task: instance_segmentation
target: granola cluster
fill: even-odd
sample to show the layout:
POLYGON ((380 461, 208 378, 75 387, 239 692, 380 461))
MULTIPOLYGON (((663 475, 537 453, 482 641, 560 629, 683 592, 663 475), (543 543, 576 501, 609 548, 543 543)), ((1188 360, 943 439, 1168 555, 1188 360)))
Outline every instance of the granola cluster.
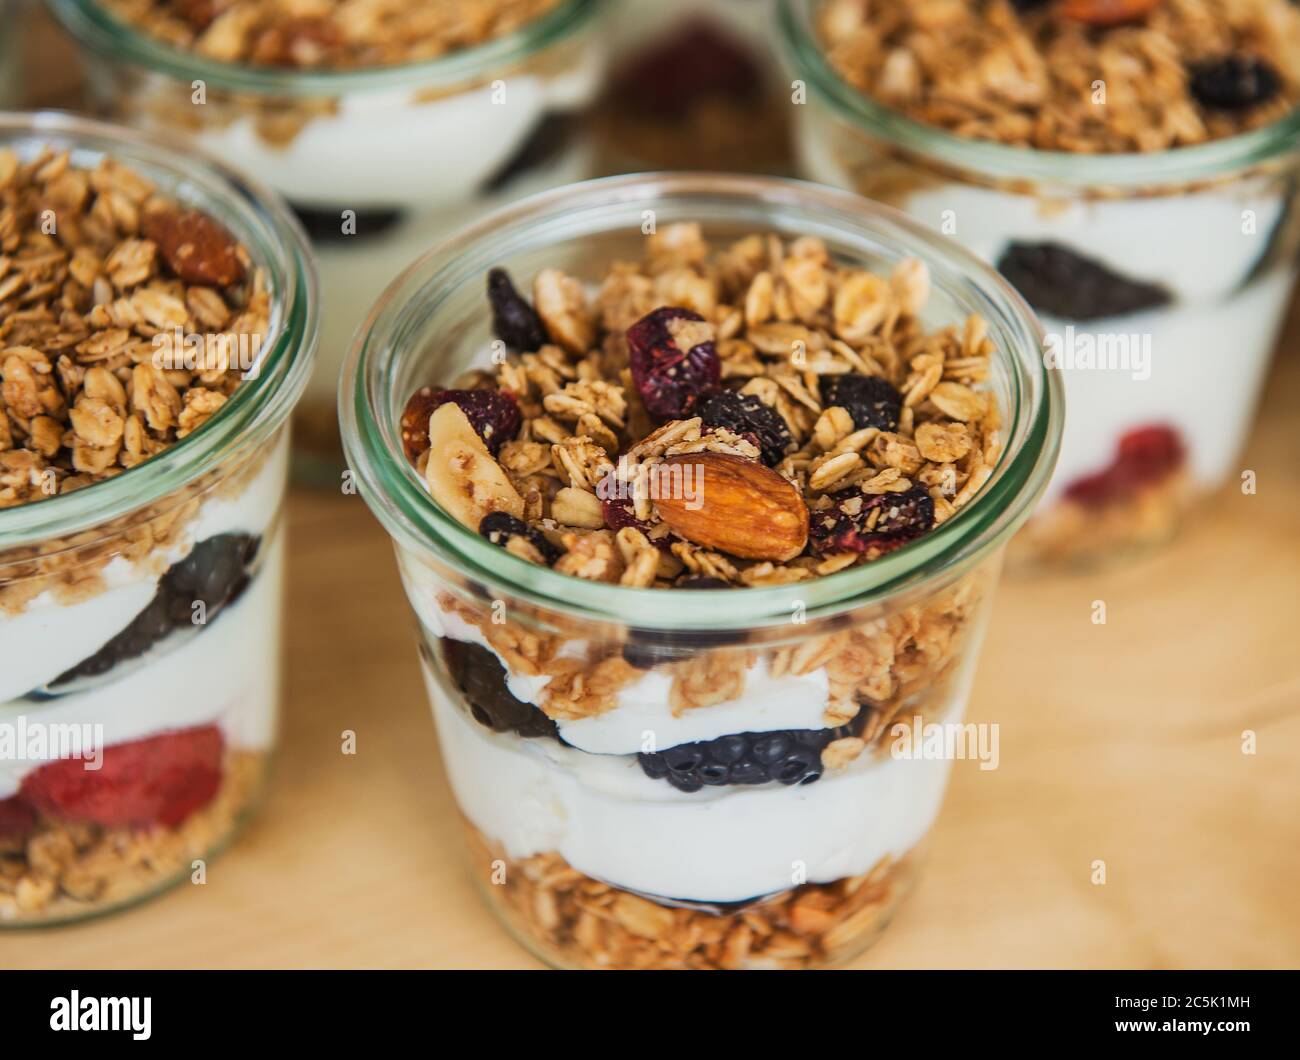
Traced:
POLYGON ((561 0, 102 0, 103 5, 124 21, 169 44, 221 62, 302 69, 353 69, 417 62, 478 45, 517 30, 558 6, 561 0))
POLYGON ((177 827, 154 826, 149 828, 105 827, 96 824, 44 818, 29 833, 22 836, 0 832, 0 922, 20 919, 29 924, 74 919, 98 907, 113 905, 148 894, 190 873, 193 859, 207 857, 221 840, 229 836, 259 796, 269 758, 258 752, 232 751, 226 754, 221 785, 211 802, 190 815, 177 827))
POLYGON ((880 934, 911 880, 912 858, 884 859, 869 872, 825 885, 808 884, 735 910, 663 905, 583 875, 552 852, 514 861, 468 824, 473 872, 482 874, 483 889, 506 923, 541 956, 558 966, 591 969, 797 969, 821 966, 854 956, 880 934), (505 863, 504 879, 494 870, 505 863))
POLYGON ((833 67, 857 89, 905 115, 965 137, 1039 149, 1091 153, 1157 151, 1227 137, 1274 122, 1300 103, 1300 8, 1286 0, 826 0, 819 13, 819 27, 833 67))
POLYGON ((101 482, 145 461, 203 426, 222 406, 241 381, 240 354, 255 353, 269 327, 269 296, 264 271, 252 268, 246 250, 206 214, 180 208, 135 172, 106 157, 90 172, 73 166, 67 153, 46 152, 25 163, 8 149, 0 149, 0 508, 25 504, 101 482))

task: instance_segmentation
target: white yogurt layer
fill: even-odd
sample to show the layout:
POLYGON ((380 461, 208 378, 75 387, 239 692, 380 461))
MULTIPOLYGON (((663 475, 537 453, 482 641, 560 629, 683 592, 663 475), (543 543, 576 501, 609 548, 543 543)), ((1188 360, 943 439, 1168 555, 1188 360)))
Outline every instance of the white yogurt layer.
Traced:
MULTIPOLYGON (((42 702, 11 701, 0 706, 0 724, 16 725, 18 716, 25 716, 28 730, 34 725, 102 725, 102 748, 167 732, 217 722, 229 744, 244 750, 268 749, 274 740, 279 676, 279 631, 284 561, 283 532, 264 544, 268 550, 258 574, 239 600, 219 613, 207 627, 190 636, 182 645, 157 653, 116 680, 109 678, 85 691, 42 702)), ((17 761, 0 759, 0 800, 16 794, 23 778, 42 763, 26 758, 17 761)))
MULTIPOLYGON (((1259 392, 1288 303, 1296 272, 1276 267, 1244 286, 1284 211, 1285 201, 1274 184, 1255 178, 1193 194, 1044 204, 1033 197, 955 182, 918 188, 903 204, 908 213, 950 236, 994 264, 1011 243, 1058 243, 1133 280, 1161 284, 1171 292, 1172 303, 1158 309, 1072 325, 1076 353, 1080 336, 1127 344, 1143 357, 1149 348, 1149 377, 1131 360, 1116 367, 1073 367, 1065 370, 1067 413, 1060 459, 1043 503, 1054 501, 1071 483, 1110 466, 1121 434, 1145 426, 1171 426, 1180 433, 1188 454, 1188 472, 1193 486, 1206 492, 1221 486, 1230 473, 1250 429, 1259 392)), ((817 181, 852 188, 852 176, 837 156, 832 125, 811 120, 802 130, 801 147, 806 172, 817 181)), ((1046 332, 1067 338, 1067 322, 1041 315, 1046 332)))
POLYGON ((690 795, 644 775, 635 758, 593 755, 565 748, 554 741, 489 733, 446 697, 426 665, 425 672, 443 756, 456 800, 469 821, 515 859, 553 850, 580 872, 622 888, 670 899, 722 902, 738 901, 786 890, 798 882, 825 883, 869 871, 886 855, 902 856, 922 839, 938 814, 949 771, 949 761, 862 759, 809 785, 706 788, 690 795))
MULTIPOLYGON (((761 658, 747 670, 741 698, 674 714, 669 704, 671 677, 654 670, 619 690, 614 708, 593 717, 556 721, 563 738, 574 747, 591 753, 619 755, 660 750, 690 742, 705 741, 734 733, 827 728, 823 715, 829 704, 829 682, 824 668, 803 676, 770 676, 766 658, 761 658)), ((456 614, 442 611, 437 602, 439 587, 434 577, 419 561, 403 558, 399 565, 411 604, 425 629, 435 637, 473 643, 492 651, 506 672, 509 692, 523 702, 539 705, 549 678, 514 672, 488 642, 479 629, 456 614)), ((586 645, 574 643, 566 644, 566 653, 580 656, 586 645)))
MULTIPOLYGON (((417 88, 348 93, 337 98, 332 113, 313 115, 287 143, 272 144, 258 134, 255 116, 240 116, 225 126, 207 125, 195 131, 186 130, 201 146, 269 184, 295 204, 304 206, 428 210, 468 197, 511 159, 549 111, 572 111, 586 105, 598 91, 601 69, 598 51, 588 47, 574 68, 545 77, 529 73, 510 74, 456 93, 425 101, 417 99, 417 88)), ((190 87, 156 75, 143 86, 142 93, 170 102, 190 87)), ((160 124, 145 105, 135 120, 143 125, 160 124)))

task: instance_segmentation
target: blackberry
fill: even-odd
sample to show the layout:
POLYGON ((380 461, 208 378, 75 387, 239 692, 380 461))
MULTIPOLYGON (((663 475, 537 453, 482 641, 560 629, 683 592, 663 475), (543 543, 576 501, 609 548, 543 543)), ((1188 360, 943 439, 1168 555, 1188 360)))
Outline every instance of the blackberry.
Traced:
POLYGON ((783 418, 776 411, 753 395, 743 395, 733 391, 725 390, 707 396, 699 403, 697 411, 706 427, 729 430, 739 435, 752 435, 757 441, 763 463, 772 468, 784 458, 793 438, 783 418))
POLYGON ((1243 55, 1230 55, 1194 64, 1189 71, 1191 92, 1198 102, 1209 110, 1230 111, 1245 110, 1268 102, 1276 96, 1281 87, 1281 79, 1276 69, 1262 58, 1243 55))
POLYGON ((480 724, 498 733, 513 732, 524 738, 559 737, 556 724, 537 707, 519 700, 509 692, 505 669, 493 651, 476 644, 445 639, 441 643, 443 655, 449 674, 466 699, 472 716, 480 724))
POLYGON ((934 501, 924 487, 916 486, 899 493, 868 494, 855 486, 830 495, 830 506, 810 512, 809 537, 812 550, 817 555, 846 552, 889 552, 924 534, 933 527, 935 515, 934 501))
POLYGON ((820 386, 824 407, 842 406, 850 415, 856 429, 875 428, 884 431, 892 431, 897 428, 902 406, 902 396, 892 385, 882 378, 855 374, 821 376, 820 386))
POLYGON ((501 268, 494 268, 488 272, 488 295, 493 317, 493 333, 508 346, 519 352, 535 352, 549 341, 539 316, 534 309, 517 291, 507 271, 501 268))
POLYGON ((711 740, 682 744, 659 752, 638 754, 638 760, 644 773, 652 779, 664 780, 683 792, 697 792, 705 786, 752 785, 774 782, 789 786, 814 783, 822 775, 821 751, 833 741, 860 732, 867 712, 863 711, 848 725, 832 729, 812 730, 785 730, 768 732, 732 734, 711 740))
POLYGON ((560 556, 560 550, 550 543, 542 533, 516 518, 505 512, 492 512, 482 519, 478 532, 490 542, 504 549, 512 538, 520 538, 535 548, 546 565, 552 565, 560 556))
POLYGON ((666 306, 652 311, 626 331, 630 366, 634 383, 648 412, 659 419, 683 418, 694 414, 694 409, 703 396, 716 390, 720 382, 721 368, 710 328, 699 314, 685 308, 666 306))
POLYGON ((1061 245, 1053 243, 1011 243, 997 263, 997 268, 1020 292, 1033 308, 1066 320, 1088 321, 1127 314, 1163 306, 1171 302, 1171 295, 1164 286, 1130 279, 1061 245))
POLYGON ((199 542, 184 559, 171 567, 161 579, 153 599, 136 618, 95 653, 58 676, 49 686, 54 689, 75 679, 102 675, 120 663, 140 656, 175 630, 193 627, 194 603, 203 602, 207 624, 241 595, 249 583, 248 570, 255 558, 260 542, 260 538, 244 534, 222 534, 199 542))

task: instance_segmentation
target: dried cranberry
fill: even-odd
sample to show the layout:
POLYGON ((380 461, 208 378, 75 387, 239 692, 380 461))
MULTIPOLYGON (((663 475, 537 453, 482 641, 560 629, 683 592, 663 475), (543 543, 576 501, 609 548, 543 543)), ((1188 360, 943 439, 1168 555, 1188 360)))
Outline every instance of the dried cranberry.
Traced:
POLYGON ((882 378, 855 374, 821 376, 820 386, 824 407, 843 407, 851 415, 855 429, 876 428, 883 431, 892 431, 897 427, 902 407, 902 397, 898 390, 882 378))
POLYGON ((934 525, 935 511, 933 499, 922 486, 914 486, 901 493, 867 494, 854 487, 832 494, 830 507, 811 512, 810 541, 815 554, 844 552, 891 551, 929 531, 934 525), (870 521, 873 511, 879 513, 873 526, 870 521))
POLYGON ((706 427, 727 430, 748 438, 759 448, 763 462, 770 468, 781 462, 793 442, 792 435, 780 414, 753 395, 743 395, 733 391, 724 390, 707 396, 700 401, 697 411, 706 427))
POLYGON ((632 499, 602 498, 601 502, 603 514, 606 526, 612 531, 616 532, 626 527, 633 527, 645 533, 650 529, 650 524, 637 518, 634 512, 632 499))
POLYGON ((471 390, 449 389, 436 390, 426 387, 416 392, 408 402, 401 421, 402 437, 409 458, 414 460, 429 447, 428 422, 432 412, 449 401, 459 406, 493 455, 498 454, 503 444, 516 436, 522 424, 522 415, 514 395, 506 390, 478 389, 471 390))
POLYGON ((520 352, 532 352, 539 349, 549 341, 539 316, 530 304, 519 294, 506 270, 494 267, 488 274, 488 297, 492 309, 494 334, 509 347, 520 352))
POLYGON ((543 534, 512 515, 499 511, 490 513, 480 522, 479 533, 493 544, 505 548, 511 539, 520 538, 533 546, 541 556, 544 563, 551 565, 559 558, 560 552, 543 534))
POLYGON ((613 97, 625 110, 659 119, 681 119, 701 99, 718 98, 742 101, 757 100, 763 92, 764 78, 762 69, 745 45, 707 19, 695 18, 683 23, 671 34, 634 56, 615 80, 612 90, 613 97))
POLYGON ((631 370, 634 382, 646 408, 651 414, 662 419, 674 419, 689 415, 703 396, 717 389, 721 374, 720 363, 712 337, 712 330, 699 314, 682 307, 661 307, 651 312, 627 330, 631 370))
POLYGON ((1012 243, 998 261, 997 268, 1020 292, 1033 308, 1066 320, 1088 321, 1160 307, 1171 301, 1171 295, 1163 285, 1130 279, 1064 246, 1053 243, 1030 244, 1012 243))
POLYGON ((1165 425, 1140 427, 1121 436, 1115 458, 1109 466, 1100 472, 1074 482, 1066 490, 1067 497, 1083 505, 1095 508, 1129 498, 1141 489, 1159 482, 1180 468, 1185 460, 1185 448, 1177 432, 1165 425))
POLYGON ((1264 59, 1253 56, 1231 55, 1194 64, 1190 69, 1190 89, 1194 97, 1207 109, 1233 111, 1246 109, 1263 104, 1273 99, 1281 88, 1281 79, 1276 69, 1264 59))

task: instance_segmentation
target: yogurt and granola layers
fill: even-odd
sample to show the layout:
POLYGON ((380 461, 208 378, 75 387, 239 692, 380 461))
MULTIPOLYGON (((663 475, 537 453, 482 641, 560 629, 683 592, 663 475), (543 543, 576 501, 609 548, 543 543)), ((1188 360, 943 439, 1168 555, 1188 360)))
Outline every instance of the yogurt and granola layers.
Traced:
POLYGON ((601 57, 590 32, 598 0, 241 0, 59 0, 55 9, 86 49, 98 106, 126 125, 183 134, 213 155, 231 160, 287 198, 313 240, 325 291, 321 362, 299 414, 295 443, 337 481, 338 437, 335 407, 339 366, 351 333, 388 281, 444 234, 479 210, 588 176, 592 157, 577 116, 598 93, 601 57))
POLYGON ((1070 406, 1059 469, 1039 515, 1020 542, 1034 559, 1089 564, 1168 539, 1191 502, 1232 480, 1296 274, 1300 67, 1300 8, 1286 0, 920 0, 785 0, 785 30, 800 73, 809 75, 812 107, 800 108, 802 165, 809 176, 896 204, 992 261, 1039 313, 1048 332, 1047 363, 1065 374, 1070 406))
MULTIPOLYGON (((644 260, 616 262, 583 282, 554 267, 517 277, 495 268, 484 278, 500 363, 411 393, 401 416, 401 443, 442 511, 518 559, 579 579, 680 595, 683 610, 704 596, 805 583, 879 560, 920 540, 978 496, 999 458, 1001 408, 988 384, 994 346, 980 317, 923 324, 930 288, 927 267, 909 258, 885 276, 834 260, 821 240, 760 234, 713 243, 699 224, 679 223, 646 238, 644 260)), ((900 893, 908 854, 928 832, 946 785, 947 761, 902 761, 888 754, 893 722, 960 718, 996 563, 984 563, 942 587, 846 620, 836 630, 801 635, 797 617, 779 643, 718 631, 640 634, 633 605, 621 637, 605 639, 532 624, 525 609, 477 604, 448 590, 430 567, 399 547, 401 574, 424 631, 425 672, 451 784, 471 828, 476 873, 504 857, 509 886, 484 888, 525 941, 553 963, 599 967, 809 966, 845 956, 875 936, 900 893)))
POLYGON ((20 925, 74 919, 135 900, 191 872, 194 862, 225 841, 256 795, 275 729, 282 546, 278 520, 287 459, 283 432, 251 459, 243 447, 162 497, 90 525, 22 544, 25 517, 78 491, 103 492, 105 506, 117 505, 133 482, 144 497, 170 449, 201 432, 233 400, 272 329, 273 297, 266 272, 221 222, 164 194, 137 170, 106 155, 85 169, 65 150, 20 153, 0 146, 0 922, 20 925))

